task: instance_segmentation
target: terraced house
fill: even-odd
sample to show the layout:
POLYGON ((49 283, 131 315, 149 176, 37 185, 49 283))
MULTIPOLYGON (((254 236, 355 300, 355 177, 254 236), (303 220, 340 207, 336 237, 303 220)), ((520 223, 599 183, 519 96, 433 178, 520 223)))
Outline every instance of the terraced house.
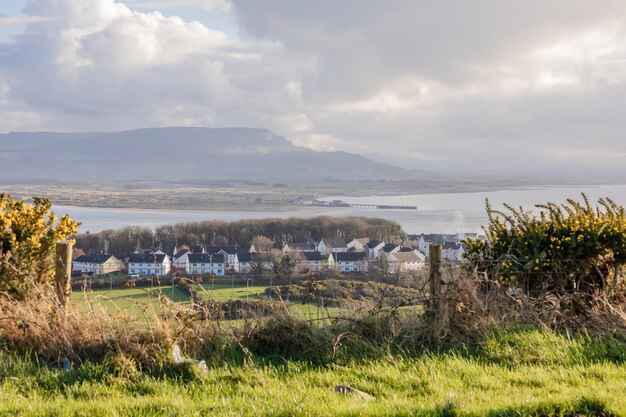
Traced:
POLYGON ((200 254, 188 254, 188 262, 186 272, 189 274, 208 274, 220 276, 225 276, 227 259, 224 254, 212 254, 202 253, 200 254))
POLYGON ((132 275, 136 274, 146 276, 168 275, 171 270, 171 260, 166 254, 158 253, 134 253, 130 255, 128 263, 128 273, 132 275))
POLYGON ((72 264, 72 270, 76 272, 80 271, 81 273, 88 274, 99 275, 122 271, 124 268, 124 263, 113 255, 103 254, 93 254, 91 255, 81 255, 74 260, 72 264))
POLYGON ((334 252, 330 254, 328 261, 329 268, 342 272, 363 272, 367 271, 368 265, 368 261, 366 253, 362 252, 334 252))

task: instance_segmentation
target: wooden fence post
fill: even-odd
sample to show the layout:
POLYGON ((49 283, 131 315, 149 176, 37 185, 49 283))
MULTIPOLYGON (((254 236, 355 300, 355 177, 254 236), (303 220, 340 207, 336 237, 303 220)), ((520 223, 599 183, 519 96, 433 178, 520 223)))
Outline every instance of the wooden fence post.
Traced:
POLYGON ((429 268, 430 272, 429 276, 430 290, 430 308, 435 309, 437 305, 438 299, 439 285, 441 278, 441 273, 442 249, 441 244, 429 244, 429 268))
POLYGON ((73 242, 63 241, 56 242, 55 273, 55 287, 58 300, 61 305, 64 306, 71 291, 72 252, 73 242))

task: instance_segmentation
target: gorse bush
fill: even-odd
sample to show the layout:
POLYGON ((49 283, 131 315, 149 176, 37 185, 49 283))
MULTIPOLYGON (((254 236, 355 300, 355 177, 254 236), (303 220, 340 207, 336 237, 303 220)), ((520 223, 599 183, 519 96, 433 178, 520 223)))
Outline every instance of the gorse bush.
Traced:
POLYGON ((51 202, 44 198, 34 198, 32 205, 20 200, 16 200, 5 194, 0 194, 0 293, 6 293, 15 298, 23 299, 50 283, 53 276, 55 245, 57 241, 66 239, 77 232, 79 224, 67 216, 62 216, 59 220, 51 210, 51 202))
POLYGON ((484 227, 487 240, 467 240, 468 249, 466 256, 470 267, 506 285, 514 285, 530 292, 551 291, 555 292, 590 291, 612 287, 618 284, 622 266, 626 260, 626 218, 624 208, 607 198, 600 199, 594 208, 583 193, 583 204, 570 199, 567 204, 549 203, 535 206, 539 209, 538 214, 505 205, 507 211, 494 210, 487 201, 486 207, 489 220, 488 226, 484 227))

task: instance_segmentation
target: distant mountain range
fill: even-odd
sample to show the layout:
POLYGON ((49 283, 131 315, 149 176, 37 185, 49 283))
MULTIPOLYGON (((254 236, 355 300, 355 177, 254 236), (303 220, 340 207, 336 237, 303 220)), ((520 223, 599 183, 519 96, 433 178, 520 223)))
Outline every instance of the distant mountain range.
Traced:
POLYGON ((23 181, 34 182, 57 181, 80 182, 185 181, 240 180, 269 180, 278 181, 344 179, 415 179, 431 175, 424 171, 408 169, 374 161, 360 155, 344 152, 318 152, 298 146, 266 129, 242 128, 198 128, 174 127, 169 128, 151 128, 111 133, 12 133, 0 135, 0 181, 23 181))

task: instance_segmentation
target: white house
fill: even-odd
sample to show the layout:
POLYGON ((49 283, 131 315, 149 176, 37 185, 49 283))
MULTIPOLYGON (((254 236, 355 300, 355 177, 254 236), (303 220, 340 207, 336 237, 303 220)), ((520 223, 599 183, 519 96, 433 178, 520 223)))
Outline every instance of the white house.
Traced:
POLYGON ((237 269, 238 273, 243 274, 250 274, 252 271, 252 261, 253 253, 245 252, 237 252, 237 258, 238 264, 237 269))
POLYGON ((187 250, 186 249, 179 251, 175 251, 174 255, 173 256, 173 267, 177 269, 184 270, 188 269, 187 268, 188 260, 188 255, 191 253, 187 250))
POLYGON ((408 235, 407 236, 407 242, 410 246, 414 248, 418 248, 419 247, 420 235, 414 234, 410 234, 408 235))
POLYGON ((389 263, 389 268, 390 272, 411 272, 419 270, 425 267, 425 255, 417 251, 410 251, 402 252, 400 251, 389 254, 387 259, 389 263))
POLYGON ((189 262, 188 263, 186 272, 189 274, 210 274, 220 276, 225 275, 226 267, 226 257, 222 254, 210 254, 203 253, 199 254, 189 254, 188 257, 189 262))
POLYGON ((365 250, 365 245, 369 242, 369 238, 356 238, 349 241, 346 245, 348 251, 352 251, 361 252, 365 250))
POLYGON ((315 272, 321 271, 322 267, 322 257, 320 252, 302 252, 302 258, 298 262, 296 267, 298 271, 302 271, 307 270, 315 272))
POLYGON ((215 255, 216 254, 223 254, 226 258, 226 269, 237 272, 239 267, 237 258, 238 250, 238 246, 209 246, 204 249, 204 253, 215 255))
POLYGON ((341 239, 321 239, 317 245, 316 250, 321 253, 342 252, 347 252, 348 248, 345 240, 341 239))
POLYGON ((124 263, 113 255, 103 254, 94 254, 90 255, 82 255, 78 257, 72 262, 72 271, 80 271, 83 273, 98 275, 122 271, 124 268, 124 263))
POLYGON ((170 257, 164 254, 142 253, 134 253, 130 255, 128 262, 128 274, 137 274, 145 276, 168 275, 171 270, 171 262, 170 257))
POLYGON ((442 259, 447 261, 456 262, 461 262, 465 253, 464 245, 460 243, 452 242, 446 242, 442 244, 442 259))
POLYGON ((419 241, 418 246, 419 251, 428 257, 429 253, 429 244, 457 243, 457 236, 449 234, 422 234, 419 241))
POLYGON ((364 250, 369 260, 373 260, 377 258, 379 253, 385 245, 385 242, 380 241, 376 240, 371 240, 364 246, 364 250))
POLYGON ((329 268, 342 272, 366 272, 368 266, 367 255, 363 252, 332 252, 328 258, 329 268))

